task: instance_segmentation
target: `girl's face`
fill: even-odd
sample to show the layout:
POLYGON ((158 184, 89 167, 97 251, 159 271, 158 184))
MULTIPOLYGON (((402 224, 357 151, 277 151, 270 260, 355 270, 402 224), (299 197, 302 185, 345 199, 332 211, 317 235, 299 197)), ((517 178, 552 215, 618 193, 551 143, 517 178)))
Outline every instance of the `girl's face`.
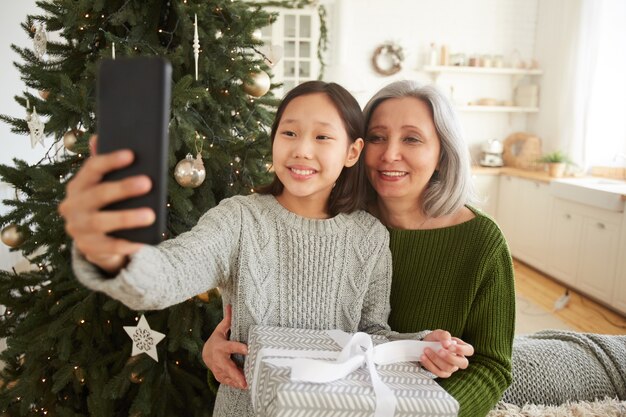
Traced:
POLYGON ((282 205, 293 212, 308 217, 327 217, 327 204, 331 191, 343 168, 352 166, 357 162, 363 146, 363 140, 360 138, 353 142, 349 139, 341 117, 330 98, 325 93, 315 93, 297 97, 288 104, 279 122, 273 142, 273 162, 275 173, 284 186, 284 190, 277 198, 282 205))
POLYGON ((436 132, 431 109, 424 101, 411 97, 404 97, 384 100, 374 111, 368 126, 366 137, 367 141, 364 160, 368 178, 380 198, 387 202, 401 201, 417 204, 430 179, 437 168, 440 155, 440 141, 436 132))

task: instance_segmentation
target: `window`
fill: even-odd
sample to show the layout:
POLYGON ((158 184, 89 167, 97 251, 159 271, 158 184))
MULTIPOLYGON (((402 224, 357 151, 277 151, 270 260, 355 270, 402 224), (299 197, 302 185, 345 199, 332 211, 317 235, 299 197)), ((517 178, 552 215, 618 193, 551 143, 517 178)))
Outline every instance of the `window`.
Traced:
POLYGON ((265 46, 278 45, 283 48, 283 56, 273 69, 274 75, 274 82, 283 82, 283 88, 276 91, 277 95, 281 96, 297 85, 305 81, 317 79, 319 74, 319 62, 317 56, 317 44, 319 37, 319 18, 316 9, 278 9, 279 15, 274 23, 262 30, 265 46))

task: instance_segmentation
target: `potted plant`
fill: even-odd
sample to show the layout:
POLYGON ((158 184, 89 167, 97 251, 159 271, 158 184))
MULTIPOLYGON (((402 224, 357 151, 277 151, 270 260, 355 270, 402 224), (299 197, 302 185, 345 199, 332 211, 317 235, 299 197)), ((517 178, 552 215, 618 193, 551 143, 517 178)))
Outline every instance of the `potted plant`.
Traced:
POLYGON ((558 150, 553 152, 545 154, 538 161, 546 164, 548 168, 548 172, 551 177, 563 177, 566 167, 570 163, 570 159, 565 154, 558 150))

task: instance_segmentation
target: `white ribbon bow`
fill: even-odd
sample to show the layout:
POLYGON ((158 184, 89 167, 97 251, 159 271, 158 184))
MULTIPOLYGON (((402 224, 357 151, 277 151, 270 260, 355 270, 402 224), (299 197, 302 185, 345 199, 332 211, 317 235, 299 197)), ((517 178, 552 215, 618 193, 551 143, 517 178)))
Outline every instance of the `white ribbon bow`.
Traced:
MULTIPOLYGON (((426 342, 411 340, 402 340, 385 343, 374 347, 371 336, 365 333, 359 332, 352 335, 339 330, 330 330, 326 333, 342 348, 342 352, 316 351, 305 351, 288 349, 262 348, 259 352, 254 371, 252 386, 252 393, 256 392, 256 385, 261 361, 280 367, 287 367, 291 369, 291 381, 319 383, 329 383, 345 377, 365 364, 369 372, 376 400, 375 417, 394 416, 397 401, 391 389, 383 383, 376 369, 376 365, 386 365, 399 362, 418 361, 427 346, 436 352, 443 347, 440 342, 426 342), (288 358, 268 358, 264 359, 265 356, 288 356, 288 358), (336 359, 333 361, 319 359, 336 359)), ((255 396, 253 393, 252 400, 255 407, 255 396)))

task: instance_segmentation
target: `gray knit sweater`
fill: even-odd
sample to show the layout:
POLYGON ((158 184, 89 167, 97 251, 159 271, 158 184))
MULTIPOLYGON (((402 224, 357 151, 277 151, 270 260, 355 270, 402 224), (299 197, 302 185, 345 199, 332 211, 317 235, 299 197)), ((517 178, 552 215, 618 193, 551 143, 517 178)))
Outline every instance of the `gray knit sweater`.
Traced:
MULTIPOLYGON (((388 333, 389 296, 391 281, 391 257, 387 230, 373 217, 362 211, 321 220, 303 218, 283 208, 273 196, 254 194, 246 197, 240 196, 227 199, 201 217, 197 225, 190 231, 156 246, 145 246, 131 258, 130 264, 113 279, 107 279, 75 249, 72 266, 79 281, 91 289, 103 292, 136 310, 162 309, 181 302, 211 288, 220 287, 224 302, 232 304, 233 312, 231 339, 247 343, 249 326, 256 324, 312 329, 341 329, 349 332, 388 333)), ((253 416, 248 392, 221 385, 217 397, 214 416, 253 416)))

